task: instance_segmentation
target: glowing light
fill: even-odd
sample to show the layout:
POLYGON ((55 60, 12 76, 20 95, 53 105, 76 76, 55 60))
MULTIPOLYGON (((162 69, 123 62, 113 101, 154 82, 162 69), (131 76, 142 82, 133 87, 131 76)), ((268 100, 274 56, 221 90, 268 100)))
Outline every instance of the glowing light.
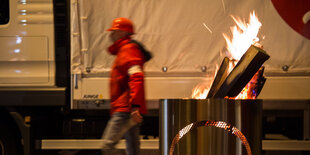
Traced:
POLYGON ((25 0, 20 0, 20 3, 25 4, 27 4, 27 1, 25 0))
POLYGON ((20 44, 22 41, 22 37, 16 37, 16 44, 20 44))
POLYGON ((14 53, 20 53, 20 49, 14 49, 14 53))
POLYGON ((24 19, 22 20, 20 20, 20 22, 25 23, 28 21, 24 19))
POLYGON ((204 22, 203 24, 207 30, 211 33, 212 33, 212 31, 204 22))
POLYGON ((258 94, 256 93, 258 93, 256 88, 258 83, 258 79, 261 75, 262 73, 263 75, 263 68, 260 68, 257 72, 243 89, 239 94, 237 97, 233 98, 230 99, 256 99, 256 98, 258 94))
POLYGON ((21 73, 21 70, 15 70, 16 73, 21 73))
POLYGON ((222 0, 222 2, 224 13, 226 13, 225 5, 224 0, 222 0))
POLYGON ((262 24, 261 23, 256 16, 254 11, 250 14, 249 23, 247 23, 243 20, 242 20, 238 17, 231 16, 237 25, 231 28, 232 35, 233 35, 232 39, 229 39, 228 35, 224 33, 223 34, 224 37, 226 41, 227 47, 228 52, 231 54, 231 59, 239 60, 242 56, 252 44, 259 41, 259 38, 257 38, 257 35, 262 24))
POLYGON ((197 99, 205 99, 207 97, 210 87, 211 86, 207 86, 204 84, 200 84, 198 85, 193 89, 192 94, 192 98, 197 99), (209 88, 206 88, 207 87, 209 88))
MULTIPOLYGON (((201 83, 194 87, 192 91, 192 95, 191 98, 196 99, 206 99, 210 89, 212 83, 203 82, 205 83, 201 83)), ((216 64, 216 68, 214 74, 212 78, 212 82, 213 81, 217 73, 216 71, 218 70, 218 66, 216 64)))
MULTIPOLYGON (((262 45, 259 44, 259 38, 257 37, 259 30, 262 25, 261 23, 255 14, 254 10, 251 14, 250 12, 249 22, 247 23, 244 19, 242 20, 238 17, 231 16, 234 21, 237 25, 232 27, 231 26, 232 38, 231 40, 228 35, 224 33, 223 34, 225 40, 226 40, 227 48, 230 59, 229 64, 228 73, 231 72, 236 65, 240 59, 251 45, 254 45, 258 47, 262 48, 262 45)), ((197 99, 204 99, 207 97, 210 87, 211 83, 210 85, 206 84, 199 84, 193 89, 192 94, 192 98, 197 99)), ((234 99, 255 99, 248 96, 249 92, 252 90, 251 85, 248 84, 244 89, 238 96, 238 97, 234 99)), ((205 23, 203 23, 204 26, 210 31, 205 23)), ((214 80, 214 78, 217 73, 216 72, 213 78, 214 80)))
POLYGON ((21 15, 27 15, 27 12, 26 14, 27 10, 20 10, 21 15))

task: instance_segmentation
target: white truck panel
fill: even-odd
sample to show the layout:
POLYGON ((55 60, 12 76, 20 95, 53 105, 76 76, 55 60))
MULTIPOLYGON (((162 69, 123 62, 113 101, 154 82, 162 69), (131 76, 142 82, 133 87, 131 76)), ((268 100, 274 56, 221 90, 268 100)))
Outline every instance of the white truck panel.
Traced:
MULTIPOLYGON (((190 98, 192 90, 196 85, 202 82, 208 83, 211 82, 211 78, 197 77, 185 77, 187 78, 181 77, 145 77, 145 86, 146 98, 149 100, 154 100, 162 98, 190 98)), ((78 89, 74 89, 74 99, 80 100, 83 99, 109 99, 109 77, 104 77, 106 78, 100 77, 102 78, 83 78, 79 80, 79 84, 78 89)))
MULTIPOLYGON (((192 90, 197 84, 206 83, 207 86, 212 80, 211 78, 199 77, 147 77, 145 80, 145 84, 146 96, 147 100, 168 99, 191 98, 192 90)), ((309 82, 310 84, 310 77, 301 77, 296 76, 292 77, 267 77, 267 80, 259 96, 259 99, 278 100, 276 99, 287 100, 308 100, 310 97, 309 93, 310 91, 309 82)), ((83 78, 80 83, 79 89, 75 90, 75 94, 74 99, 78 100, 89 99, 109 99, 109 78, 83 78)))
POLYGON ((309 95, 310 89, 310 77, 308 76, 293 76, 289 77, 285 76, 287 77, 268 77, 260 95, 259 96, 260 99, 271 99, 276 100, 274 99, 291 100, 309 100, 310 98, 310 93, 309 95))
POLYGON ((55 73, 54 30, 54 25, 52 0, 10 0, 10 19, 8 24, 0 25, 0 64, 1 62, 0 71, 0 86, 10 87, 21 86, 54 86, 55 82, 55 73))
POLYGON ((309 89, 310 57, 309 51, 310 47, 310 40, 289 26, 276 9, 272 0, 232 0, 226 1, 200 0, 196 1, 184 0, 154 1, 146 1, 136 0, 128 1, 116 0, 112 1, 104 0, 71 0, 71 11, 71 64, 71 74, 79 76, 79 89, 73 89, 73 100, 82 100, 86 96, 90 97, 96 95, 108 100, 108 76, 114 57, 108 54, 107 48, 111 43, 106 30, 110 25, 113 19, 117 17, 125 17, 131 19, 136 25, 134 38, 145 44, 146 48, 150 50, 154 56, 152 60, 145 64, 145 71, 147 75, 145 80, 146 96, 148 100, 155 100, 163 98, 190 98, 193 88, 201 82, 210 85, 216 68, 215 66, 220 64, 226 54, 225 42, 223 32, 231 37, 230 28, 236 25, 232 20, 231 15, 248 22, 249 14, 254 10, 262 24, 258 37, 262 40, 263 49, 270 55, 270 59, 264 63, 267 81, 259 97, 263 99, 310 99, 309 89), (174 74, 174 76, 165 76, 165 72, 174 74), (160 76, 155 76, 148 74, 152 72, 160 76), (196 76, 183 76, 191 73, 196 76), (167 71, 162 70, 167 67, 167 71))

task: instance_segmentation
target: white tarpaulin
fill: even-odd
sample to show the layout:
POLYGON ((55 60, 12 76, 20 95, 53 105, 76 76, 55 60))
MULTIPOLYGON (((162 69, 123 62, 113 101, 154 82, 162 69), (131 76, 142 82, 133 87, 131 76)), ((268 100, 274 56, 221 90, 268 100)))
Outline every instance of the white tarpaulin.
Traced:
MULTIPOLYGON (((282 66, 287 65, 289 68, 288 73, 310 73, 310 39, 293 29, 282 17, 278 12, 275 6, 278 0, 263 0, 72 0, 71 16, 72 48, 71 46, 73 72, 76 73, 84 72, 86 67, 90 68, 92 73, 109 71, 112 62, 114 57, 109 55, 106 50, 111 43, 105 30, 110 27, 112 20, 117 17, 125 17, 131 19, 135 24, 136 35, 133 38, 144 43, 146 47, 153 53, 153 59, 145 65, 146 72, 162 72, 162 67, 166 66, 169 72, 201 72, 201 67, 205 65, 210 72, 215 69, 215 65, 219 65, 225 54, 226 43, 222 34, 225 33, 231 36, 230 27, 234 26, 235 24, 230 15, 237 16, 248 21, 250 13, 254 10, 262 24, 258 37, 264 38, 261 43, 265 51, 270 55, 270 59, 263 65, 266 67, 266 72, 283 73, 282 66)), ((309 16, 310 7, 304 14, 302 21, 309 32, 309 16)), ((306 0, 297 0, 300 2, 310 6, 306 0)), ((294 16, 295 12, 291 11, 289 15, 294 16)))

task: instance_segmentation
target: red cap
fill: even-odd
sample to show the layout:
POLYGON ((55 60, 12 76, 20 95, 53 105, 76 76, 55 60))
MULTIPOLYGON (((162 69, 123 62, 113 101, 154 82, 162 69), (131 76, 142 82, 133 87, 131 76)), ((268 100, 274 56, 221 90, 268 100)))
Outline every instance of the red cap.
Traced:
POLYGON ((126 18, 120 17, 121 18, 117 18, 113 20, 111 28, 107 29, 107 31, 120 30, 132 33, 134 33, 133 24, 130 20, 126 18))

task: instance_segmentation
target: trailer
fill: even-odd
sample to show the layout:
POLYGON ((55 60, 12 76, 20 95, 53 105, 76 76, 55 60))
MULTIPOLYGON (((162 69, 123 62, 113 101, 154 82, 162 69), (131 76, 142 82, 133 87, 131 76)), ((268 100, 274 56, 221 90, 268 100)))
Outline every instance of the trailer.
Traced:
MULTIPOLYGON (((109 55, 106 50, 111 43, 106 30, 110 25, 113 19, 117 17, 125 17, 134 21, 136 33, 134 39, 143 42, 145 46, 155 57, 145 65, 145 85, 148 113, 144 118, 144 122, 141 127, 142 148, 153 150, 158 150, 160 99, 176 99, 191 98, 192 91, 195 86, 200 85, 207 87, 211 85, 216 68, 226 54, 226 43, 222 33, 230 35, 230 27, 235 25, 231 15, 246 20, 254 9, 263 26, 258 34, 264 49, 270 55, 270 59, 264 65, 266 82, 259 96, 263 101, 264 114, 262 119, 264 126, 263 150, 295 150, 309 151, 310 145, 310 109, 309 105, 310 93, 310 56, 309 52, 310 46, 310 3, 305 0, 299 0, 293 3, 288 0, 279 1, 275 0, 235 0, 223 1, 201 0, 196 1, 184 0, 154 1, 132 0, 128 1, 112 0, 1 0, 0 7, 0 155, 30 155, 39 154, 47 150, 64 150, 68 149, 87 150, 100 150, 101 135, 109 116, 109 73, 114 57, 109 55), (283 139, 269 137, 280 134, 287 136, 283 139), (297 125, 288 131, 290 124, 297 125), (290 14, 286 14, 285 10, 290 10, 290 14), (279 131, 281 126, 285 131, 279 131)), ((118 146, 119 150, 124 148, 123 141, 118 146)))

